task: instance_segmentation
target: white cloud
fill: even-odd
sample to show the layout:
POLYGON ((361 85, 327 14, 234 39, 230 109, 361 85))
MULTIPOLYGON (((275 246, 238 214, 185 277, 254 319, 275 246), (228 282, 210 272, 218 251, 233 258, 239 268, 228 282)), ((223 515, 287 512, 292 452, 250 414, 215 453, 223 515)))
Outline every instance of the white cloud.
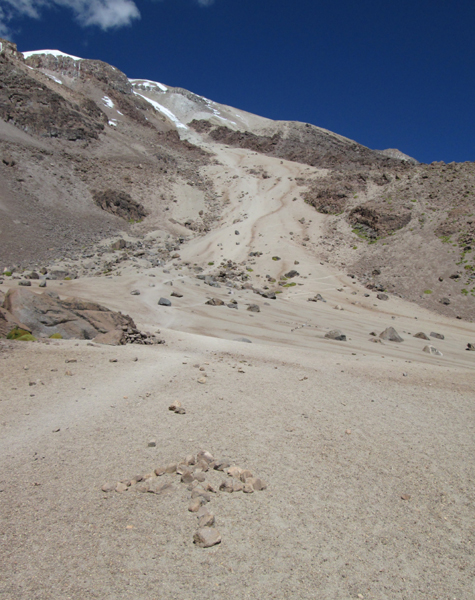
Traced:
POLYGON ((10 28, 8 24, 18 18, 27 17, 39 19, 43 10, 55 7, 64 7, 70 9, 79 23, 84 26, 97 26, 104 30, 130 25, 134 19, 140 19, 140 13, 133 0, 0 0, 0 35, 8 34, 10 28))

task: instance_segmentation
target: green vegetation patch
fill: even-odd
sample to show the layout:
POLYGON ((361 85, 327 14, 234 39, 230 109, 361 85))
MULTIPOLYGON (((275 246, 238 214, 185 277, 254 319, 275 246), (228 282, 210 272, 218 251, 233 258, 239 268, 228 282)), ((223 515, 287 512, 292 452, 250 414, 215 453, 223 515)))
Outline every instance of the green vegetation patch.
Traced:
POLYGON ((15 327, 8 333, 7 338, 7 339, 12 340, 16 340, 22 337, 27 335, 31 335, 31 332, 28 331, 19 327, 15 327))

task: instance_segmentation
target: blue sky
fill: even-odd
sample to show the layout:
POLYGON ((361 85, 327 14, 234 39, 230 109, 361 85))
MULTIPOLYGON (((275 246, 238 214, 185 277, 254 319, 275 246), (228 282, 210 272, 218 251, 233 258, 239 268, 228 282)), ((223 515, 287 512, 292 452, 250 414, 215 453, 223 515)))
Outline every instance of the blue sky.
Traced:
POLYGON ((463 0, 359 0, 295 0, 291 2, 270 0, 0 0, 0 30, 24 51, 44 48, 55 49, 86 58, 97 58, 112 64, 131 77, 142 77, 185 88, 214 100, 274 119, 309 122, 346 136, 374 149, 394 147, 422 161, 475 161, 475 2, 463 0))

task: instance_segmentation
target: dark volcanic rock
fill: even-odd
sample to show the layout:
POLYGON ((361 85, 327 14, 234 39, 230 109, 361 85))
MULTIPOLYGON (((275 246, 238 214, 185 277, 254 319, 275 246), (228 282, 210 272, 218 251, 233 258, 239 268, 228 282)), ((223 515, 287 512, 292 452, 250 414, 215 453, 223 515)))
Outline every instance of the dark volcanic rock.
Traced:
POLYGON ((368 237, 378 237, 382 235, 387 235, 407 225, 411 219, 411 211, 402 209, 393 212, 390 207, 386 207, 375 203, 368 202, 353 209, 350 213, 349 217, 350 223, 356 226, 365 226, 369 231, 374 232, 375 236, 368 237))
POLYGON ((129 221, 139 221, 146 217, 147 213, 141 204, 133 200, 128 193, 121 191, 109 190, 101 191, 97 191, 93 193, 93 200, 101 209, 105 211, 129 221))
POLYGON ((36 79, 29 75, 28 71, 19 60, 0 54, 0 118, 29 133, 48 137, 63 138, 71 141, 97 138, 108 118, 92 100, 84 98, 77 104, 72 103, 36 79))

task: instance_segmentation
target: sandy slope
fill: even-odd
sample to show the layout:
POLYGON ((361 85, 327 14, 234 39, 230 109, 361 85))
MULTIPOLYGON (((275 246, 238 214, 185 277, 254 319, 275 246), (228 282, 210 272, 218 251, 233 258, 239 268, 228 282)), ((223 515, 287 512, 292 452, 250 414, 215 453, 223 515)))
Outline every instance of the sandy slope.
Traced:
MULTIPOLYGON (((0 354, 1 467, 0 486, 1 547, 0 596, 10 599, 91 598, 279 598, 470 599, 474 595, 473 551, 474 353, 463 350, 469 341, 475 342, 475 325, 443 318, 394 297, 384 303, 318 258, 322 216, 292 199, 298 195, 295 179, 310 168, 229 148, 218 157, 224 166, 208 168, 227 204, 218 228, 185 244, 177 261, 166 269, 124 270, 121 276, 48 283, 48 289, 93 299, 130 314, 143 329, 160 330, 167 346, 114 348, 70 341, 31 344, 9 343, 0 354), (269 489, 249 495, 220 493, 210 502, 223 543, 206 551, 192 544, 197 518, 187 511, 190 492, 171 475, 172 488, 165 494, 101 493, 101 484, 142 474, 204 448, 264 477, 269 489), (277 300, 265 300, 250 290, 208 287, 182 261, 189 261, 214 271, 221 258, 247 262, 256 286, 293 268, 299 270, 298 286, 284 290, 277 300), (421 352, 425 342, 410 336, 418 331, 443 333, 446 339, 433 342, 445 355, 439 359, 421 352), (372 344, 369 333, 393 325, 405 340, 402 344, 372 344), (204 305, 209 297, 238 300, 238 310, 204 305), (157 306, 157 299, 176 290, 184 294, 169 308, 157 306), (325 332, 338 327, 349 336, 346 343, 324 339, 325 332), (171 414, 166 407, 177 398, 186 406, 186 415, 171 414), (261 305, 260 314, 244 310, 249 302, 261 305), (251 168, 268 172, 266 180, 247 171, 251 168), (320 292, 328 302, 306 302, 320 292), (261 251, 263 256, 249 260, 249 251, 261 251), (245 335, 253 344, 234 341, 245 335), (196 382, 206 373, 206 384, 196 382), (158 446, 146 446, 153 437, 158 446), (129 295, 137 287, 141 296, 129 295)), ((219 482, 224 477, 213 473, 210 480, 219 482)))

